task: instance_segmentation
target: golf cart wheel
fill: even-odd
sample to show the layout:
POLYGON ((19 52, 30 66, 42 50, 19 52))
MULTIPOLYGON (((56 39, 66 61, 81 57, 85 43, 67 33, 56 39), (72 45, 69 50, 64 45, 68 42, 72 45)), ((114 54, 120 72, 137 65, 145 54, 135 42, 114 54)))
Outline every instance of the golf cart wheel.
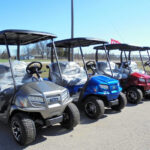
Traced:
POLYGON ((21 145, 27 145, 34 141, 36 136, 36 130, 34 121, 25 114, 19 113, 18 113, 14 115, 11 119, 10 125, 12 133, 14 138, 17 142, 18 143, 21 145))
POLYGON ((78 109, 75 104, 71 103, 69 104, 68 105, 65 110, 63 116, 63 121, 61 122, 61 126, 67 129, 73 129, 78 123, 79 125, 80 119, 80 114, 78 109))
POLYGON ((84 111, 87 116, 92 119, 98 119, 102 117, 104 113, 105 109, 104 111, 104 105, 103 101, 98 98, 99 97, 93 96, 91 96, 87 98, 84 103, 84 111))
POLYGON ((125 94, 121 92, 120 93, 120 94, 118 98, 119 104, 111 107, 113 110, 119 111, 123 109, 126 105, 127 104, 127 100, 125 94))
POLYGON ((141 102, 143 98, 143 94, 141 90, 135 87, 132 87, 128 89, 126 94, 128 102, 133 104, 137 104, 141 102))

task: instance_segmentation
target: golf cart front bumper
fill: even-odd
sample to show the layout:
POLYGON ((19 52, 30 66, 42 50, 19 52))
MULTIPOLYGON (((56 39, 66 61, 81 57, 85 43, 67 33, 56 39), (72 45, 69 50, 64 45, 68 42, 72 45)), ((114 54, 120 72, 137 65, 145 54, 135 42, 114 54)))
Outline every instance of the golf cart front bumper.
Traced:
POLYGON ((109 93, 104 95, 100 95, 101 99, 103 100, 104 104, 106 107, 110 107, 116 105, 120 104, 119 103, 118 98, 120 94, 120 92, 115 92, 117 93, 109 93))
POLYGON ((49 119, 46 119, 45 122, 46 126, 54 125, 55 124, 59 123, 63 121, 63 115, 49 119))
POLYGON ((117 98, 116 100, 110 101, 108 103, 108 107, 114 106, 119 104, 119 102, 117 98))
POLYGON ((11 107, 10 114, 11 115, 15 110, 29 113, 39 113, 41 116, 44 121, 45 119, 45 122, 49 124, 53 124, 54 122, 58 122, 57 123, 62 120, 61 117, 64 111, 68 104, 72 102, 72 98, 70 98, 66 99, 66 100, 59 103, 56 103, 48 105, 46 103, 45 107, 20 107, 16 105, 14 105, 11 107))
POLYGON ((144 86, 144 94, 146 95, 150 95, 150 84, 148 82, 147 86, 144 86))
POLYGON ((150 90, 146 90, 145 93, 145 95, 150 95, 150 90))

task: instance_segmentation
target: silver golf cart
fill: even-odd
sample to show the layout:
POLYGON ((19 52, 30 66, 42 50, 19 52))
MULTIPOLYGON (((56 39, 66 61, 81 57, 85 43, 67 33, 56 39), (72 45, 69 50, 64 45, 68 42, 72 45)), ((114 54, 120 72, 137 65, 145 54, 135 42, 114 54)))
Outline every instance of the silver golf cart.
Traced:
MULTIPOLYGON (((22 30, 5 30, 0 32, 0 45, 5 45, 6 47, 8 58, 8 63, 0 64, 0 120, 6 123, 10 123, 10 127, 14 138, 18 143, 22 145, 26 145, 34 141, 36 137, 36 128, 40 126, 49 126, 54 124, 59 123, 64 127, 68 129, 73 129, 79 122, 80 117, 79 112, 76 106, 72 103, 72 99, 70 98, 69 93, 67 89, 51 82, 43 81, 40 75, 42 67, 42 63, 37 61, 29 63, 28 65, 24 62, 19 61, 20 51, 20 46, 31 44, 41 41, 48 40, 52 41, 54 45, 53 39, 57 37, 49 33, 32 31, 22 30), (17 46, 17 61, 12 61, 10 46, 17 46)), ((11 51, 14 51, 14 47, 12 47, 11 51)))

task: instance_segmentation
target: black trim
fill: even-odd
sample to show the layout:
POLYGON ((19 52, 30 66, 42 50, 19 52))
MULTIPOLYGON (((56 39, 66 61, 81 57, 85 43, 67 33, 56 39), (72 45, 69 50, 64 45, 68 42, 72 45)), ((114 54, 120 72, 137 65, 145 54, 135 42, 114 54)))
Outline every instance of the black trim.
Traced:
POLYGON ((5 45, 5 42, 4 35, 8 36, 7 37, 7 44, 10 45, 25 45, 38 42, 41 41, 47 40, 50 39, 56 38, 56 36, 52 34, 45 32, 32 31, 28 30, 17 30, 13 29, 11 30, 6 30, 0 31, 0 45, 5 45))
MULTIPOLYGON (((79 46, 83 47, 93 45, 100 44, 104 44, 109 43, 104 40, 92 38, 78 37, 80 38, 74 38, 68 39, 57 41, 55 43, 56 47, 66 48, 70 48, 81 47, 79 46)), ((47 44, 48 47, 51 47, 52 45, 52 43, 47 44)))
POLYGON ((132 51, 143 50, 144 51, 143 47, 130 45, 126 44, 106 44, 108 45, 98 46, 94 47, 94 49, 99 50, 104 50, 106 46, 107 51, 108 50, 116 50, 117 49, 123 51, 132 51))

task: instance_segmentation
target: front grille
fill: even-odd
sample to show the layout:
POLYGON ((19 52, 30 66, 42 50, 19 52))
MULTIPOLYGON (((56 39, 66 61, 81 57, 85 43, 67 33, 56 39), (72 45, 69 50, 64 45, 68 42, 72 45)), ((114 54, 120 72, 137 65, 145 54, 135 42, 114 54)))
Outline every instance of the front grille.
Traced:
POLYGON ((60 103, 60 96, 58 95, 56 96, 48 96, 47 95, 46 100, 48 104, 48 105, 57 104, 55 103, 60 103))
POLYGON ((115 83, 114 85, 110 85, 110 89, 111 91, 118 90, 118 87, 115 83))
POLYGON ((147 83, 150 83, 150 79, 147 79, 147 83))

